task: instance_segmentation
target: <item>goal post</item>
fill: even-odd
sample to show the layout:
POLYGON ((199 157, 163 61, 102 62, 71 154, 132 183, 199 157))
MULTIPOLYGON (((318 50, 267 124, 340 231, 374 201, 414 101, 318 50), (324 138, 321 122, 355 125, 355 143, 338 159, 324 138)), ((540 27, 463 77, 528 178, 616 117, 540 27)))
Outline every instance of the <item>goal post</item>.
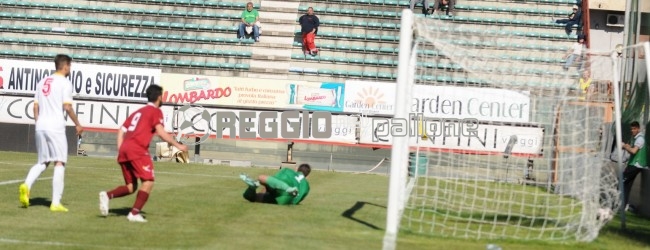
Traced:
MULTIPOLYGON (((416 136, 392 136, 391 160, 386 221, 383 249, 395 249, 399 231, 418 234, 477 239, 503 239, 538 240, 562 242, 594 240, 622 203, 619 184, 621 163, 616 169, 607 154, 612 151, 604 141, 614 142, 608 136, 615 134, 619 152, 622 139, 620 112, 622 103, 618 94, 595 98, 591 91, 604 91, 597 82, 583 86, 578 80, 593 71, 602 79, 608 79, 615 93, 619 93, 617 63, 613 52, 585 51, 591 54, 602 54, 603 58, 576 59, 576 64, 566 64, 562 57, 571 45, 568 40, 561 45, 549 45, 539 40, 530 42, 522 34, 495 29, 478 29, 471 24, 453 22, 439 18, 424 18, 405 9, 402 13, 395 109, 394 118, 408 120, 415 125, 416 136), (605 133, 611 126, 616 128, 614 133, 605 133)), ((648 56, 648 43, 623 48, 645 50, 648 56)))
MULTIPOLYGON (((396 242, 401 216, 401 211, 407 198, 405 191, 405 184, 409 151, 409 137, 399 137, 393 139, 391 151, 391 158, 390 173, 386 222, 386 227, 383 245, 383 250, 391 250, 396 248, 396 242)), ((408 115, 410 110, 409 106, 412 96, 412 92, 414 67, 409 63, 399 63, 396 87, 395 118, 408 119, 408 115)), ((408 9, 404 9, 401 14, 401 24, 399 50, 399 54, 398 58, 399 62, 410 62, 415 59, 411 55, 413 43, 413 26, 414 16, 412 11, 408 9)))

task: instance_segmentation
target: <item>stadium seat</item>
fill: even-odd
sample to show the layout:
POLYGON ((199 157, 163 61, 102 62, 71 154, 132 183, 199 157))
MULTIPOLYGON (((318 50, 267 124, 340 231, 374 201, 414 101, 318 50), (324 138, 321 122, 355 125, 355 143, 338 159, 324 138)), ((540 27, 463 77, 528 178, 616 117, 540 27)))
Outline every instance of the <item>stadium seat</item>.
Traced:
POLYGON ((161 61, 161 64, 165 66, 175 66, 176 64, 176 60, 170 59, 165 59, 161 61))
POLYGON ((145 52, 150 50, 150 46, 146 45, 136 45, 134 49, 136 50, 145 52))
POLYGON ((223 63, 219 66, 221 66, 221 68, 228 69, 233 69, 235 68, 235 64, 233 63, 223 63))
POLYGON ((138 25, 138 24, 144 27, 154 27, 156 26, 156 22, 154 21, 148 21, 150 20, 145 21, 133 20, 128 20, 127 23, 131 25, 138 25))
POLYGON ((0 53, 1 55, 10 56, 14 54, 14 51, 12 50, 6 49, 2 49, 4 50, 0 50, 0 53))
POLYGON ((121 44, 119 43, 110 43, 106 44, 106 46, 107 49, 115 50, 119 50, 121 46, 121 44))
POLYGON ((155 25, 156 28, 170 28, 170 22, 160 21, 158 22, 156 22, 155 25))
POLYGON ((349 62, 349 59, 346 57, 334 57, 334 61, 337 63, 342 63, 344 64, 349 62))
POLYGON ((173 54, 179 53, 179 48, 175 47, 168 46, 167 48, 166 46, 164 52, 167 53, 175 53, 173 54))
POLYGON ((19 38, 18 41, 19 43, 26 44, 31 44, 33 43, 33 39, 28 37, 21 37, 23 38, 19 38))
POLYGON ((192 53, 202 55, 207 55, 209 51, 204 49, 198 48, 196 49, 194 49, 192 53))
POLYGON ((159 59, 154 58, 150 58, 146 60, 146 64, 158 65, 161 64, 161 60, 159 59))
POLYGON ((132 58, 130 57, 126 57, 122 56, 124 57, 118 57, 117 60, 118 62, 123 63, 130 63, 132 62, 132 58))
POLYGON ((131 44, 122 44, 120 47, 121 50, 125 50, 130 51, 135 50, 135 45, 131 44))
POLYGON ((380 62, 376 59, 372 58, 367 58, 364 60, 364 64, 371 65, 378 65, 379 63, 380 62))
POLYGON ((175 65, 178 66, 183 67, 187 67, 191 65, 191 61, 183 60, 179 60, 177 61, 176 61, 175 65))
POLYGON ((333 70, 332 73, 333 75, 341 77, 344 77, 348 75, 348 72, 344 70, 340 70, 336 69, 338 70, 333 70))
POLYGON ((205 67, 212 68, 221 68, 221 64, 218 62, 206 62, 205 65, 205 67))
POLYGON ((352 57, 354 58, 348 58, 348 62, 354 64, 362 64, 364 63, 364 59, 362 58, 352 57))
MULTIPOLYGON (((84 41, 79 41, 78 43, 77 41, 77 46, 80 47, 85 48, 89 48, 91 44, 90 42, 84 41)), ((58 42, 56 41, 50 41, 53 43, 58 42)), ((65 43, 61 43, 64 44, 65 46, 65 43)), ((59 45, 61 45, 60 43, 59 45)))
POLYGON ((182 36, 177 34, 168 34, 167 38, 165 39, 172 40, 181 40, 182 38, 182 36))
POLYGON ((378 73, 376 72, 372 72, 364 71, 362 74, 363 77, 372 78, 376 78, 378 77, 378 73))
POLYGON ((391 73, 387 72, 378 72, 377 77, 380 78, 391 79, 393 78, 391 73))
POLYGON ((369 52, 376 53, 380 51, 380 48, 376 47, 372 47, 368 46, 370 47, 366 47, 366 52, 369 52))
POLYGON ((321 75, 332 75, 333 73, 333 71, 329 69, 318 69, 318 74, 321 75))
POLYGON ((101 56, 101 61, 110 62, 117 62, 117 57, 115 56, 109 55, 105 55, 107 56, 101 56))
POLYGON ((140 38, 150 39, 154 37, 154 34, 153 33, 143 32, 141 33, 139 33, 138 36, 140 38))
POLYGON ((358 78, 363 76, 363 73, 359 71, 348 71, 347 74, 350 77, 356 77, 358 78))
MULTIPOLYGON (((89 58, 90 57, 86 54, 72 54, 71 57, 75 60, 88 60, 89 58)), ((42 53, 42 56, 45 56, 45 53, 42 53)))
POLYGON ((382 47, 378 49, 380 50, 379 51, 383 53, 391 53, 391 54, 395 53, 395 49, 391 47, 382 47))
POLYGON ((235 65, 235 68, 239 70, 247 70, 249 69, 249 65, 247 65, 249 64, 239 63, 235 65))
POLYGON ((205 63, 201 61, 192 61, 190 65, 192 67, 205 67, 205 63))
POLYGON ((102 42, 91 42, 91 47, 95 49, 104 49, 106 48, 106 44, 102 42))
POLYGON ((178 50, 179 53, 188 54, 193 54, 194 50, 195 49, 187 47, 183 47, 178 50))

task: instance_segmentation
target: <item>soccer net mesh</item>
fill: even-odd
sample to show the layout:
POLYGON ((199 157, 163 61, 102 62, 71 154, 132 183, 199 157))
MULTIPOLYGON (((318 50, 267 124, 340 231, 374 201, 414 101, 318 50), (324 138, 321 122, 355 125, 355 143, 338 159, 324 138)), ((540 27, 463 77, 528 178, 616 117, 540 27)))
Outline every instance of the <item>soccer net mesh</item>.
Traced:
POLYGON ((567 70, 563 69, 564 56, 575 40, 553 44, 549 40, 531 39, 501 27, 482 29, 471 24, 462 24, 428 18, 415 17, 413 54, 415 66, 412 112, 423 117, 411 119, 418 121, 418 136, 410 139, 409 177, 399 230, 415 233, 477 239, 508 238, 531 240, 570 241, 592 241, 619 206, 616 166, 608 158, 612 148, 614 116, 614 104, 611 86, 614 65, 609 53, 592 55, 590 60, 578 60, 567 70), (579 80, 585 68, 606 81, 594 81, 586 92, 579 88, 579 80), (434 95, 419 99, 423 86, 433 90, 434 95), (583 70, 578 69, 583 62, 583 70))

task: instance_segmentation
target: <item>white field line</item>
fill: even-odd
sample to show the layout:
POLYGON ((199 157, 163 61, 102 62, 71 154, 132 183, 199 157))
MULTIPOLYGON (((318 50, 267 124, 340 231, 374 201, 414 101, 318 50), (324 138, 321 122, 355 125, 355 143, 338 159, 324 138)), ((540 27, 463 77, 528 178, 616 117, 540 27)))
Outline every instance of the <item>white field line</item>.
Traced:
MULTIPOLYGON (((237 174, 237 176, 230 176, 205 174, 198 174, 186 173, 176 172, 162 171, 156 170, 155 173, 158 174, 180 175, 187 176, 213 177, 216 178, 239 178, 237 174)), ((104 170, 119 170, 121 171, 117 165, 117 163, 115 168, 109 168, 91 167, 87 167, 71 166, 68 168, 79 169, 83 169, 104 170)), ((11 162, 0 162, 1 165, 17 165, 30 166, 33 164, 19 164, 11 162)), ((3 182, 0 182, 0 186, 1 184, 3 182)))
MULTIPOLYGON (((0 182, 0 185, 6 185, 20 183, 26 181, 23 179, 19 179, 21 180, 12 180, 4 181, 0 182)), ((52 177, 46 177, 37 179, 38 180, 43 180, 52 179, 52 177)))
MULTIPOLYGON (((137 248, 127 247, 108 246, 102 245, 92 245, 78 244, 61 242, 51 241, 33 241, 23 240, 4 238, 0 238, 0 243, 14 244, 29 245, 54 246, 75 247, 80 247, 88 249, 95 248, 119 249, 135 249, 137 248)), ((142 249, 141 247, 137 249, 142 249)))

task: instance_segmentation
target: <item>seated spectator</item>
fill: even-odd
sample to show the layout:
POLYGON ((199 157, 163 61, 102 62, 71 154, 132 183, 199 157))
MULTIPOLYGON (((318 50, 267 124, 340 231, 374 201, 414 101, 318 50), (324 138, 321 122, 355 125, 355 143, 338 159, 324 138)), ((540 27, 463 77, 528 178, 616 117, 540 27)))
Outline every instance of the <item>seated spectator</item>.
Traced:
POLYGON ((577 42, 573 44, 571 48, 567 51, 567 53, 564 58, 566 60, 565 64, 563 68, 567 70, 573 65, 576 59, 578 59, 582 62, 580 62, 579 70, 582 70, 583 67, 585 62, 583 55, 583 51, 585 46, 585 39, 584 35, 579 35, 577 39, 577 42))
POLYGON ((429 0, 410 0, 410 7, 411 11, 413 11, 415 7, 416 4, 421 3, 422 3, 422 14, 426 14, 425 15, 430 11, 428 11, 429 5, 429 0))
POLYGON ((451 16, 453 16, 454 8, 455 4, 455 0, 436 0, 432 9, 430 9, 431 14, 432 14, 436 11, 442 10, 446 12, 446 15, 451 16))
POLYGON ((565 29, 565 30, 568 36, 572 33, 572 26, 576 24, 578 24, 579 26, 582 16, 582 11, 580 11, 578 6, 577 5, 573 5, 573 12, 569 14, 567 19, 561 19, 555 20, 555 23, 562 24, 566 24, 565 29))
POLYGON ((585 70, 579 80, 579 88, 581 92, 580 96, 580 100, 590 99, 590 96, 593 94, 594 90, 593 86, 591 86, 592 82, 592 79, 589 70, 585 70))
POLYGON ((318 53, 318 49, 316 48, 315 41, 315 37, 316 37, 319 25, 319 18, 315 15, 312 7, 309 7, 307 13, 299 18, 299 22, 301 26, 301 30, 303 41, 303 51, 305 55, 310 55, 314 56, 318 53))
POLYGON ((259 36, 260 32, 259 27, 257 23, 259 16, 258 11, 253 8, 253 3, 248 1, 246 9, 242 13, 241 17, 242 22, 239 26, 238 37, 239 39, 243 39, 247 33, 251 33, 252 29, 253 37, 257 43, 259 41, 259 36))

